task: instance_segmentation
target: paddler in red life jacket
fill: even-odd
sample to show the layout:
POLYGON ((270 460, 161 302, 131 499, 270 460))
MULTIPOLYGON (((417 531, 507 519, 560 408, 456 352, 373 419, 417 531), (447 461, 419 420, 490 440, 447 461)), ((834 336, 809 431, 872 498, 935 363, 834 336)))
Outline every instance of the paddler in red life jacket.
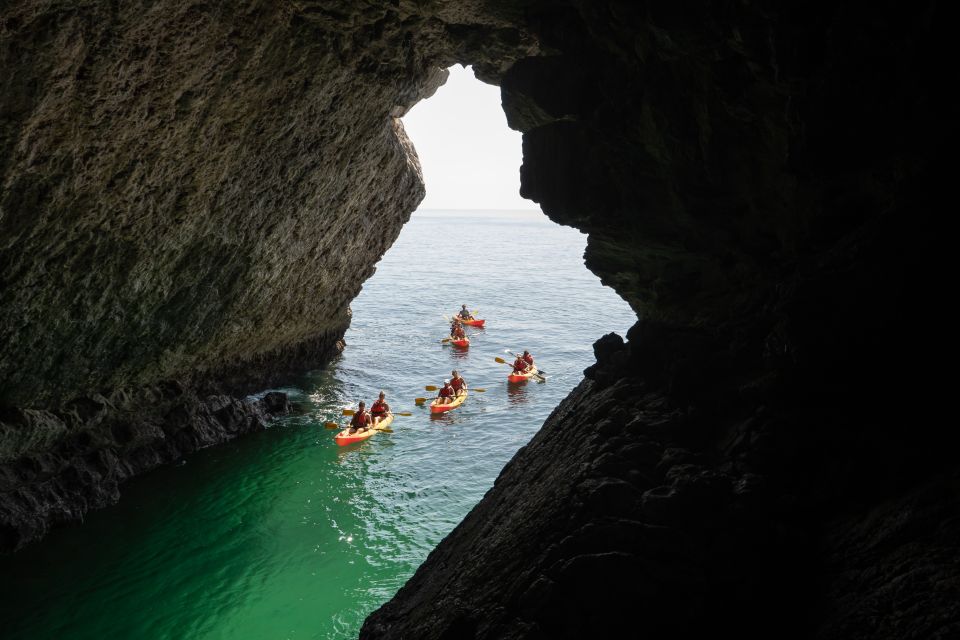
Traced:
POLYGON ((473 318, 472 314, 470 313, 465 304, 463 304, 461 309, 459 313, 459 318, 466 320, 472 320, 473 318))
POLYGON ((348 435, 352 435, 356 433, 366 431, 369 427, 371 423, 371 417, 365 408, 365 403, 361 401, 358 405, 358 409, 351 420, 349 426, 348 435))
POLYGON ((450 384, 450 380, 444 380, 444 386, 439 390, 438 394, 439 404, 450 404, 453 400, 455 392, 450 384))
POLYGON ((387 417, 390 412, 390 408, 388 404, 385 400, 385 392, 381 391, 379 394, 378 398, 371 406, 370 411, 373 426, 376 427, 378 423, 387 417))
POLYGON ((525 349, 522 355, 522 358, 527 364, 530 368, 534 368, 534 360, 531 354, 525 349))
POLYGON ((458 340, 463 340, 465 337, 465 333, 462 325, 459 320, 455 318, 453 323, 451 327, 451 338, 458 340))
POLYGON ((465 392, 466 392, 467 386, 465 379, 460 376, 457 370, 453 370, 450 385, 453 389, 456 396, 458 396, 465 392))
POLYGON ((518 355, 516 359, 513 364, 513 374, 522 374, 526 373, 529 367, 528 363, 523 359, 523 357, 518 355))

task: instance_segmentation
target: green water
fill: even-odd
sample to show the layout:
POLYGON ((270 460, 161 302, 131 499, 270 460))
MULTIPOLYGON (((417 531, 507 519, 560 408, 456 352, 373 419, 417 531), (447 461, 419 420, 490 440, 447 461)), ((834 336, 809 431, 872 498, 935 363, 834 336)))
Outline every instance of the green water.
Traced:
POLYGON ((635 318, 627 305, 582 266, 585 235, 553 224, 540 214, 421 212, 413 217, 352 306, 354 315, 343 356, 325 370, 313 372, 287 391, 307 412, 274 423, 268 431, 201 452, 128 483, 118 506, 89 514, 83 524, 58 529, 40 543, 0 562, 0 638, 354 638, 364 618, 397 591, 431 550, 481 498, 514 452, 527 442, 592 361, 591 342, 608 331, 625 332, 635 318), (362 398, 369 403, 382 387, 395 410, 413 411, 413 417, 397 417, 393 434, 379 434, 361 444, 337 448, 322 422, 339 418, 340 410, 362 398), (455 366, 472 385, 489 391, 472 395, 460 409, 434 419, 412 399, 427 394, 422 385, 439 383, 455 366), (506 348, 530 350, 550 377, 546 384, 506 385, 507 367, 493 361, 506 348), (439 344, 447 326, 441 315, 454 313, 463 302, 487 319, 487 329, 467 329, 474 343, 465 352, 439 344), (513 256, 520 250, 528 257, 518 266, 513 256))

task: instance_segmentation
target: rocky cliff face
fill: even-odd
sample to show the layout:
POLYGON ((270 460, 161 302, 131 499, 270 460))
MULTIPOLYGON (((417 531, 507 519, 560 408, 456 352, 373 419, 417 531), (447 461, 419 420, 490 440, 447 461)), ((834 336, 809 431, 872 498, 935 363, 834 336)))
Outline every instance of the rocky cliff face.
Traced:
MULTIPOLYGON (((587 637, 633 629, 638 636, 733 632, 751 636, 944 637, 957 630, 957 486, 951 458, 957 438, 934 414, 945 387, 929 374, 943 334, 931 321, 948 253, 934 214, 948 197, 958 125, 945 93, 952 70, 943 10, 932 2, 877 6, 867 13, 841 3, 640 3, 613 1, 307 2, 234 5, 175 3, 120 9, 102 2, 78 8, 23 0, 3 8, 0 245, 4 402, 22 407, 57 408, 100 389, 177 379, 205 395, 321 360, 343 332, 347 303, 421 195, 415 161, 393 118, 431 91, 451 62, 473 63, 481 78, 501 84, 507 119, 524 133, 523 190, 553 219, 589 232, 586 264, 632 303, 641 319, 624 341, 611 335, 596 343, 598 362, 462 525, 444 541, 399 594, 366 622, 362 637, 587 637)), ((50 439, 15 434, 6 446, 22 459, 53 447, 50 439)))
POLYGON ((937 200, 948 200, 957 124, 941 87, 951 57, 944 49, 943 18, 933 2, 861 11, 835 4, 568 2, 530 5, 524 18, 545 54, 520 60, 502 77, 503 103, 511 125, 524 131, 523 189, 552 219, 589 232, 586 264, 632 303, 640 317, 627 342, 609 335, 595 345, 599 363, 502 473, 495 486, 395 597, 366 621, 361 638, 504 638, 689 637, 734 633, 741 637, 945 637, 959 632, 956 437, 934 410, 945 385, 927 374, 943 339, 923 310, 942 296, 948 250, 934 238, 937 200))

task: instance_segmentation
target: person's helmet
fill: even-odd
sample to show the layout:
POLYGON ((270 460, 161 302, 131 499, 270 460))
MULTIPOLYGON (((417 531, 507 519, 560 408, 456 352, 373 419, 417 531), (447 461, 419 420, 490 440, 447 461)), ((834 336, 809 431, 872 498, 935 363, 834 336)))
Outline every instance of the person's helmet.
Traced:
POLYGON ((450 384, 450 380, 449 379, 445 379, 444 382, 445 386, 446 385, 450 384))

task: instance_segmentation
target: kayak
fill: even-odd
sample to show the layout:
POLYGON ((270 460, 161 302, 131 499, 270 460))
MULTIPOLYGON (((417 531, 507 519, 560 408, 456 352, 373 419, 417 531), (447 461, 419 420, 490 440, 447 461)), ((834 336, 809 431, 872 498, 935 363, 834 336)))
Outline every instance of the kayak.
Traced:
POLYGON ((460 319, 463 324, 475 327, 484 327, 485 319, 472 319, 470 320, 460 319))
POLYGON ((343 446, 362 441, 368 439, 374 435, 379 431, 389 426, 392 422, 394 418, 394 414, 390 413, 387 417, 380 421, 376 427, 362 432, 351 435, 347 435, 348 429, 345 429, 336 435, 334 439, 338 445, 343 446))
POLYGON ((459 347, 469 347, 470 342, 469 338, 457 339, 452 338, 448 341, 453 345, 459 347))
POLYGON ((438 399, 433 400, 430 405, 430 409, 431 413, 442 413, 459 407, 465 400, 467 398, 468 392, 467 392, 455 397, 451 403, 442 405, 437 405, 438 399))
POLYGON ((520 374, 515 374, 511 372, 508 376, 508 382, 514 383, 521 382, 528 380, 534 376, 538 371, 535 366, 531 370, 526 373, 520 374))

